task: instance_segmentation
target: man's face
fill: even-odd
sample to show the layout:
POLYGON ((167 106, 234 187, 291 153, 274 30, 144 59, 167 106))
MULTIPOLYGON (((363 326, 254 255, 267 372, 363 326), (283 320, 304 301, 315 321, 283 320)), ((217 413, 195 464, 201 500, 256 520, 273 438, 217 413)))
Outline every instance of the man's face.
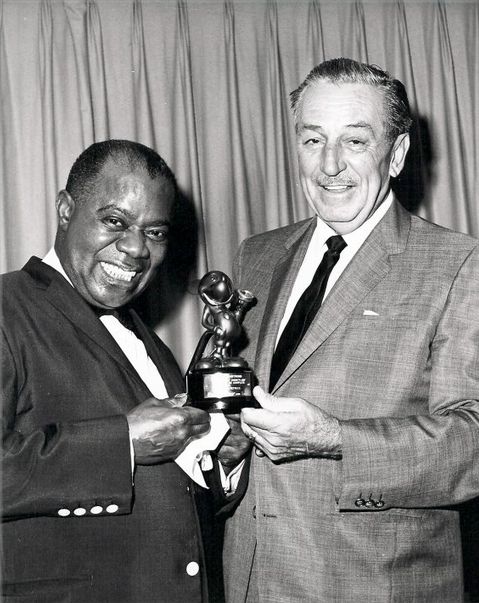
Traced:
POLYGON ((56 249, 65 271, 78 291, 88 303, 104 308, 117 308, 127 303, 145 289, 166 254, 169 221, 174 195, 173 185, 162 177, 152 180, 146 171, 140 169, 132 172, 110 160, 104 167, 88 199, 81 201, 73 199, 64 190, 58 195, 57 206, 61 235, 57 240, 56 249))
POLYGON ((368 84, 342 83, 337 84, 320 80, 305 91, 298 121, 297 142, 301 184, 308 203, 321 218, 340 234, 346 234, 355 230, 377 209, 387 196, 390 177, 398 175, 402 169, 409 144, 408 134, 402 134, 394 141, 388 141, 386 134, 382 93, 368 84))

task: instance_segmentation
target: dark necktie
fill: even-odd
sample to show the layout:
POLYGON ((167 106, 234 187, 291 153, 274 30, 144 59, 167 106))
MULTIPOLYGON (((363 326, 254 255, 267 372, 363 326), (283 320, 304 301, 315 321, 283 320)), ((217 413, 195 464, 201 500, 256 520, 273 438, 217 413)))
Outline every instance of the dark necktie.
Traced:
POLYGON ((336 235, 329 238, 326 242, 328 249, 325 254, 315 273, 311 282, 298 301, 288 322, 285 327, 277 345, 273 356, 270 377, 270 392, 273 389, 287 364, 294 353, 320 307, 324 296, 328 279, 333 268, 339 259, 341 251, 347 246, 341 235, 336 235))

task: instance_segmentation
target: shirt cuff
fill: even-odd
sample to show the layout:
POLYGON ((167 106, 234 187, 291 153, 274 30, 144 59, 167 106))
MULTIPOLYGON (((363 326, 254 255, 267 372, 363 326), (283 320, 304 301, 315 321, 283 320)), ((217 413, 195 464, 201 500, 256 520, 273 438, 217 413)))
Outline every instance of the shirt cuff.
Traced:
POLYGON ((135 457, 133 441, 129 429, 128 431, 130 447, 131 470, 132 480, 132 484, 133 482, 133 478, 135 466, 135 457))

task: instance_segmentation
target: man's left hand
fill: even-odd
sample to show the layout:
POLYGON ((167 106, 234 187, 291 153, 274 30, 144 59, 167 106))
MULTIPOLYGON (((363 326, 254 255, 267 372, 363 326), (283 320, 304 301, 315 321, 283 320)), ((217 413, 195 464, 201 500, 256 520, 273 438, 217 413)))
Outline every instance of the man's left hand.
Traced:
POLYGON ((225 415, 230 427, 230 431, 218 451, 217 456, 227 473, 233 469, 246 455, 252 446, 251 442, 245 435, 242 430, 240 423, 240 417, 238 413, 234 415, 225 415))
POLYGON ((261 409, 246 408, 241 411, 241 422, 244 432, 259 450, 269 457, 273 462, 278 462, 308 457, 320 457, 339 458, 342 450, 341 430, 339 420, 301 398, 290 398, 276 397, 267 393, 257 385, 252 392, 261 406, 261 409))

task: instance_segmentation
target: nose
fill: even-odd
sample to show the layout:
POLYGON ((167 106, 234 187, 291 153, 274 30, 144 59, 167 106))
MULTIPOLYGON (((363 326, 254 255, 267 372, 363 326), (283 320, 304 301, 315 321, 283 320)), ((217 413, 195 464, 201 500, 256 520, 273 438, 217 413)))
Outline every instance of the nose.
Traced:
POLYGON ((136 259, 141 258, 147 258, 149 255, 149 250, 146 244, 146 238, 143 232, 139 229, 129 228, 123 232, 121 237, 117 240, 116 244, 117 250, 130 256, 131 257, 136 259))
POLYGON ((341 152, 337 145, 325 145, 322 152, 320 163, 321 172, 329 176, 336 176, 346 168, 346 164, 341 155, 341 152))

